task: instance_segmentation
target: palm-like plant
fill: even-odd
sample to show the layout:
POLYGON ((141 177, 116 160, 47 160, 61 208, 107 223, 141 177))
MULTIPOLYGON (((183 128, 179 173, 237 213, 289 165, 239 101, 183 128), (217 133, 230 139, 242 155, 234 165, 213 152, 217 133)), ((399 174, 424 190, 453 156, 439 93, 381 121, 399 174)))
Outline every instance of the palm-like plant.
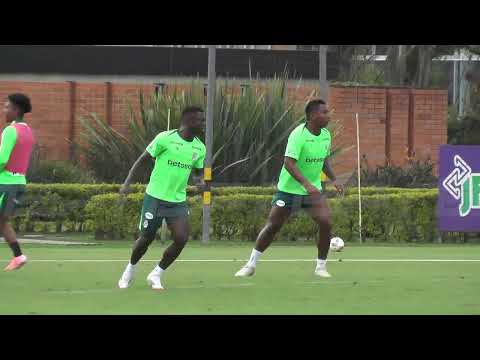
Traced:
MULTIPOLYGON (((304 121, 303 107, 287 96, 287 77, 267 81, 264 85, 252 80, 243 93, 238 93, 238 88, 227 81, 219 81, 217 85, 214 110, 213 169, 215 182, 229 183, 267 184, 275 181, 283 162, 283 156, 288 136, 295 126, 304 121)), ((118 133, 95 115, 91 116, 90 120, 83 119, 85 145, 81 147, 86 158, 88 165, 101 180, 112 182, 123 181, 131 165, 144 150, 147 145, 159 132, 167 130, 167 123, 171 128, 178 128, 182 108, 191 105, 199 105, 206 109, 206 99, 202 83, 195 79, 187 91, 179 91, 175 89, 171 94, 155 94, 147 99, 140 93, 140 110, 138 114, 130 106, 129 117, 129 136, 125 137, 118 133)), ((147 166, 138 175, 136 181, 146 182, 150 173, 147 166)), ((332 120, 333 136, 340 130, 338 122, 332 120)), ((334 153, 340 150, 334 148, 334 153)))

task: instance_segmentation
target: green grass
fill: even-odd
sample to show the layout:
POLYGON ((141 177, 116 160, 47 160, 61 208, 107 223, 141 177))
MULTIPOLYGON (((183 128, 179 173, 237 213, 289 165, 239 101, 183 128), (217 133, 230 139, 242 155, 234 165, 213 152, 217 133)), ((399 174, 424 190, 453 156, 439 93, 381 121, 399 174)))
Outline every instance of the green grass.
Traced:
MULTIPOLYGON (((251 244, 242 243, 234 245, 216 243, 205 247, 197 242, 191 242, 181 255, 180 260, 219 259, 238 261, 218 262, 177 262, 164 274, 163 283, 168 290, 156 293, 147 287, 145 277, 155 265, 154 261, 139 263, 136 280, 130 289, 118 290, 116 284, 129 258, 131 242, 126 241, 92 246, 23 245, 23 249, 32 261, 20 270, 9 273, 0 272, 0 314, 480 314, 480 262, 351 262, 347 259, 480 259, 480 245, 366 246, 348 246, 342 253, 331 253, 329 269, 334 278, 321 280, 313 275, 314 261, 282 262, 260 262, 255 277, 240 280, 232 276, 250 254, 251 244), (121 260, 116 262, 40 262, 35 260, 121 260)), ((315 248, 311 245, 274 244, 263 256, 262 260, 285 259, 315 259, 315 248)), ((159 259, 165 246, 155 243, 145 257, 146 261, 159 259)), ((7 245, 0 244, 0 258, 4 265, 11 255, 7 245)))

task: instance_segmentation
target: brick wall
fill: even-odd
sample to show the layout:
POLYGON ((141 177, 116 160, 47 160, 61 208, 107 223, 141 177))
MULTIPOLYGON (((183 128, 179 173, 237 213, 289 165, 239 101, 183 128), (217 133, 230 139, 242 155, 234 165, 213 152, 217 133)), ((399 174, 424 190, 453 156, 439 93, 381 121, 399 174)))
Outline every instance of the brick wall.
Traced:
MULTIPOLYGON (((330 108, 335 110, 334 117, 342 127, 333 147, 340 145, 348 149, 334 161, 335 169, 338 174, 352 172, 356 167, 356 133, 355 114, 358 110, 359 118, 361 155, 366 157, 369 166, 382 165, 389 159, 391 163, 401 165, 405 163, 408 154, 421 158, 431 157, 436 163, 438 159, 438 147, 447 142, 447 91, 398 88, 357 88, 333 86, 329 89, 328 101, 330 108)), ((32 99, 33 114, 27 114, 27 121, 30 121, 42 150, 43 157, 50 160, 68 160, 70 156, 69 140, 79 140, 81 131, 80 117, 95 113, 109 122, 113 128, 123 134, 128 132, 127 114, 129 102, 138 111, 138 93, 141 89, 147 96, 154 91, 153 85, 93 83, 51 82, 24 82, 0 81, 0 98, 5 99, 9 93, 20 92, 28 94, 32 99)), ((299 87, 295 84, 288 84, 288 95, 302 104, 313 92, 313 97, 318 96, 319 89, 312 85, 306 85, 299 87)), ((189 84, 167 85, 167 91, 185 90, 189 84)))
POLYGON ((356 125, 355 114, 358 110, 359 115, 360 143, 361 155, 365 154, 369 165, 383 164, 385 161, 385 134, 386 112, 386 104, 385 89, 379 89, 361 88, 357 89, 338 87, 331 87, 329 93, 328 103, 330 108, 334 110, 334 115, 331 117, 340 124, 342 128, 333 146, 341 145, 346 150, 335 159, 335 171, 340 174, 356 169, 356 125))
POLYGON ((69 140, 80 140, 82 131, 81 118, 95 112, 100 117, 109 121, 113 128, 123 134, 127 134, 128 124, 127 120, 129 102, 133 105, 134 110, 138 110, 138 91, 142 89, 147 96, 154 91, 153 86, 124 84, 112 84, 110 89, 108 83, 78 83, 64 82, 60 83, 18 82, 0 81, 0 99, 6 99, 9 93, 20 92, 27 94, 32 100, 33 114, 26 114, 26 120, 30 122, 34 130, 37 141, 41 148, 42 157, 49 160, 68 160, 70 156, 70 149, 69 140), (111 105, 108 104, 109 92, 110 91, 111 105))
POLYGON ((438 149, 439 145, 445 143, 447 138, 447 117, 448 111, 447 92, 438 90, 414 90, 414 98, 413 145, 416 156, 419 157, 431 156, 435 163, 438 161, 438 149))
MULTIPOLYGON (((335 109, 334 117, 344 126, 340 136, 336 139, 336 143, 351 148, 338 157, 335 161, 335 168, 338 173, 353 171, 356 166, 356 133, 355 112, 359 112, 360 154, 366 157, 369 166, 384 165, 388 159, 394 165, 405 165, 408 156, 413 156, 418 159, 430 158, 437 164, 439 145, 447 143, 447 90, 431 90, 400 88, 370 88, 330 87, 328 102, 331 109, 335 109)), ((434 173, 438 173, 437 166, 434 173)))
POLYGON ((36 138, 44 153, 48 150, 48 158, 54 160, 63 160, 68 159, 69 150, 68 137, 70 123, 69 120, 69 108, 70 104, 68 83, 47 83, 25 82, 10 82, 2 81, 0 84, 0 99, 6 99, 9 93, 20 92, 27 94, 31 97, 32 105, 34 113, 26 115, 26 120, 30 122, 36 138))

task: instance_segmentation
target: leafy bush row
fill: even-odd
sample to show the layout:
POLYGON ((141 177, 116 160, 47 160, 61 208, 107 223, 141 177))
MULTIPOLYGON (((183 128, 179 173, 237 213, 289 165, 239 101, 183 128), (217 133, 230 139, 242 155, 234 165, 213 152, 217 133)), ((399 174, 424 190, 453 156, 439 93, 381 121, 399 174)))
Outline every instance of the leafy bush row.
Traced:
MULTIPOLYGON (((49 193, 56 193, 64 198, 73 199, 81 199, 90 198, 91 196, 109 193, 118 193, 121 186, 120 184, 39 184, 31 183, 27 185, 27 192, 42 195, 49 193)), ((226 196, 240 194, 265 195, 273 195, 277 190, 275 186, 266 187, 244 186, 229 186, 227 187, 212 187, 212 194, 226 196)), ((363 187, 361 190, 362 195, 402 193, 406 191, 417 191, 421 189, 410 189, 390 187, 363 187)), ((144 193, 146 188, 146 184, 134 184, 130 187, 132 193, 144 193)), ((197 195, 197 191, 195 186, 189 186, 186 193, 191 196, 197 195)), ((355 187, 346 188, 346 195, 355 195, 359 190, 355 187)), ((330 197, 336 195, 333 188, 327 186, 326 191, 330 197)))
MULTIPOLYGON (((424 191, 408 191, 404 193, 375 195, 368 195, 363 198, 363 223, 362 236, 371 241, 415 242, 431 242, 437 238, 435 208, 438 193, 435 189, 424 191)), ((241 240, 254 241, 265 222, 270 208, 271 196, 267 195, 239 194, 215 197, 212 206, 212 238, 219 240, 241 240)), ((87 205, 86 210, 89 225, 100 238, 121 238, 137 236, 139 213, 143 198, 143 194, 131 194, 120 204, 115 194, 95 195, 87 205)), ((347 196, 343 198, 330 199, 329 203, 331 208, 334 226, 334 234, 348 241, 358 240, 358 200, 356 196, 347 196)), ((278 237, 289 241, 306 241, 315 239, 318 233, 318 227, 303 213, 299 213, 291 218, 281 231, 278 237)), ((191 238, 198 239, 201 234, 202 209, 201 198, 197 196, 189 198, 191 229, 191 238)))
MULTIPOLYGON (((85 209, 92 198, 98 195, 106 195, 105 199, 111 199, 113 210, 119 199, 118 192, 121 186, 117 184, 29 184, 21 206, 17 212, 14 224, 16 229, 25 232, 66 231, 79 232, 92 230, 92 220, 88 225, 85 209)), ((243 199, 260 196, 264 203, 248 202, 241 212, 250 212, 249 206, 258 206, 262 208, 265 204, 267 213, 273 193, 277 190, 273 187, 221 187, 212 189, 214 202, 222 209, 224 198, 228 198, 234 201, 239 197, 243 199)), ((384 188, 363 188, 362 193, 364 198, 374 194, 379 195, 422 192, 427 190, 384 188)), ((137 184, 132 186, 133 193, 127 198, 138 200, 135 209, 129 216, 133 218, 138 216, 139 209, 145 190, 145 185, 137 184)), ((197 204, 201 215, 200 199, 194 187, 188 187, 189 201, 193 204, 197 204)), ((192 216, 192 233, 199 234, 201 231, 201 220, 199 216, 192 216), (193 223, 198 220, 198 229, 193 223)), ((223 238, 234 230, 224 229, 225 225, 216 225, 215 235, 223 238)), ((353 196, 356 204, 356 189, 347 189, 346 198, 353 196)), ((328 195, 334 197, 334 190, 327 190, 328 195)), ((245 237, 246 233, 242 231, 241 236, 245 237)), ((122 220, 121 227, 127 223, 122 220)), ((198 211, 194 206, 192 212, 198 211)), ((215 204, 213 211, 217 211, 215 204)), ((255 232, 257 227, 250 231, 255 232)), ((226 204, 225 209, 230 205, 226 204)))

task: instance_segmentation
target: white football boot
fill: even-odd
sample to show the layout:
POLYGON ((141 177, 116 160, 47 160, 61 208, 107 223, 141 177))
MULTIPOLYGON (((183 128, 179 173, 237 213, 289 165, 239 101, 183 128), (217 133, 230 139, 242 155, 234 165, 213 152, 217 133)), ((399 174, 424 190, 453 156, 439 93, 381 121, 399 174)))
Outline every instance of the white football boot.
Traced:
POLYGON ((160 276, 157 272, 153 271, 147 276, 147 283, 150 285, 153 290, 164 290, 164 289, 161 283, 160 276))
POLYGON ((235 277, 246 277, 253 276, 255 273, 255 267, 246 265, 240 269, 235 275, 235 277))
POLYGON ((330 278, 331 276, 328 272, 326 268, 326 267, 317 266, 314 273, 317 276, 325 278, 330 278))
POLYGON ((134 270, 125 270, 122 276, 118 282, 118 287, 121 289, 125 289, 129 287, 132 283, 134 278, 134 270))

